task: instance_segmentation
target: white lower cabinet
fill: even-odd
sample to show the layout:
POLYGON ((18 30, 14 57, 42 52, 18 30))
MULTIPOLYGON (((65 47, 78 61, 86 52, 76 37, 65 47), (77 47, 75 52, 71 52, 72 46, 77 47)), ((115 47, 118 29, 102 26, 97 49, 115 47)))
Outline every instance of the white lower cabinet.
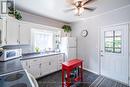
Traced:
POLYGON ((57 63, 58 55, 53 55, 55 56, 50 56, 49 67, 50 71, 49 69, 50 73, 57 71, 57 63))
POLYGON ((37 59, 31 59, 29 63, 30 63, 29 66, 29 72, 36 78, 38 78, 40 75, 40 63, 41 59, 39 58, 35 58, 37 59))
POLYGON ((48 74, 49 72, 49 62, 48 64, 49 59, 46 57, 45 57, 41 59, 40 66, 40 76, 43 76, 48 74))
POLYGON ((58 68, 57 66, 58 70, 60 70, 62 69, 62 64, 65 60, 64 59, 64 54, 60 54, 59 56, 58 54, 58 68))
POLYGON ((64 61, 64 59, 63 55, 59 54, 60 55, 54 55, 43 57, 31 59, 26 60, 22 60, 21 62, 23 66, 23 68, 24 68, 36 78, 38 78, 46 75, 52 73, 61 69, 61 66, 64 61))
POLYGON ((40 58, 36 58, 36 59, 22 60, 21 62, 23 66, 24 70, 25 69, 30 73, 36 78, 38 78, 40 75, 40 67, 39 69, 40 65, 40 58))
POLYGON ((29 65, 28 60, 24 61, 26 60, 22 60, 21 63, 23 67, 23 68, 28 70, 29 68, 29 66, 28 63, 29 65))

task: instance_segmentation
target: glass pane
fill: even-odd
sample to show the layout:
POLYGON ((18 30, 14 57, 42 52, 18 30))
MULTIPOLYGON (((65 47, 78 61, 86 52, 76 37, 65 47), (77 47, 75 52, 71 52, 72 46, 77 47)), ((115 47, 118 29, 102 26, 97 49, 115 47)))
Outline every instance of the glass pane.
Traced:
POLYGON ((105 44, 104 42, 105 46, 105 52, 116 53, 121 53, 121 41, 122 43, 121 36, 121 31, 117 30, 119 31, 109 31, 105 32, 105 38, 104 36, 105 40, 105 44))
POLYGON ((121 53, 121 49, 115 49, 115 53, 121 53))
POLYGON ((113 52, 113 48, 105 48, 105 52, 113 52))
POLYGON ((105 32, 105 37, 107 37, 111 36, 112 38, 113 34, 113 31, 109 31, 105 32))
POLYGON ((118 48, 116 47, 121 48, 121 37, 115 37, 115 48, 118 48))
POLYGON ((41 51, 45 50, 46 49, 53 49, 53 34, 54 33, 50 32, 51 33, 47 32, 43 31, 45 32, 34 32, 34 49, 38 49, 37 48, 41 51))
POLYGON ((105 47, 113 47, 113 38, 105 38, 105 47))
POLYGON ((115 31, 115 36, 121 36, 121 31, 115 31))

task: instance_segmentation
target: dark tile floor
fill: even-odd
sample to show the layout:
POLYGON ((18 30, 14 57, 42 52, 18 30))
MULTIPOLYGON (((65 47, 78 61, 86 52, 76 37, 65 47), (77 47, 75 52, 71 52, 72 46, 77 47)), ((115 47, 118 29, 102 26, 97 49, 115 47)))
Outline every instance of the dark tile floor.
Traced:
MULTIPOLYGON (((126 86, 120 83, 104 77, 103 76, 99 76, 95 74, 88 71, 85 71, 84 69, 83 75, 84 79, 83 77, 84 80, 83 83, 79 84, 81 85, 76 87, 129 87, 127 86, 126 86)), ((61 84, 61 71, 59 71, 54 73, 53 73, 44 77, 37 79, 39 86, 40 87, 62 87, 61 84)), ((71 87, 75 87, 77 86, 73 86, 71 87)))
MULTIPOLYGON (((61 77, 62 79, 61 75, 61 71, 57 71, 59 72, 56 72, 52 74, 46 76, 38 79, 37 82, 38 80, 39 87, 61 87, 61 77)), ((84 74, 83 78, 84 76, 84 81, 81 87, 89 87, 98 77, 98 75, 96 75, 90 72, 86 71, 82 72, 84 73, 83 76, 84 74)))

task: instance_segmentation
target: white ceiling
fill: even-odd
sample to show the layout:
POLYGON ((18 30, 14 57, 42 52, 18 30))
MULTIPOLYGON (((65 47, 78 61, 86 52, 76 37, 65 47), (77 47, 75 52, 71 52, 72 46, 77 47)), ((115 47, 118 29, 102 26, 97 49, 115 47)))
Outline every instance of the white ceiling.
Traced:
POLYGON ((84 19, 97 15, 101 14, 108 11, 122 7, 128 5, 130 5, 130 0, 98 0, 93 3, 91 3, 87 6, 94 7, 98 8, 93 12, 86 11, 80 16, 76 16, 75 17, 74 12, 65 12, 66 8, 67 9, 72 7, 65 1, 67 0, 15 0, 16 6, 17 9, 27 12, 42 16, 44 16, 58 20, 60 20, 66 22, 73 22, 84 19))

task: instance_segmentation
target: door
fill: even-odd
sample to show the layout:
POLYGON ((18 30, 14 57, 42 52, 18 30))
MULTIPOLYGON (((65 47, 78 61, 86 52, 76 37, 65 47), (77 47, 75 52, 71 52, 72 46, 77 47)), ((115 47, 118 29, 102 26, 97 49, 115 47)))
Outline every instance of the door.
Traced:
POLYGON ((6 29, 7 27, 6 35, 7 33, 6 38, 6 43, 9 45, 14 45, 19 44, 19 22, 17 20, 9 19, 7 21, 6 29))
POLYGON ((101 61, 101 75, 105 76, 109 78, 111 78, 122 82, 128 84, 128 25, 126 24, 122 24, 122 25, 107 27, 106 27, 101 30, 101 48, 100 52, 101 51, 100 55, 101 61))

